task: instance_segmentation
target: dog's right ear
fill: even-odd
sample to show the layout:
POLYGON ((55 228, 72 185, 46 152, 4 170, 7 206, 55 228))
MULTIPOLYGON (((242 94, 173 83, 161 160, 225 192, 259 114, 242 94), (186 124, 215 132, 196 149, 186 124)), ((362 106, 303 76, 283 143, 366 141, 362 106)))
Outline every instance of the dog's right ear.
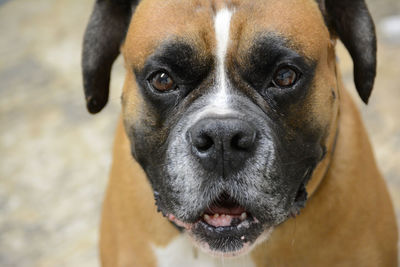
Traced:
POLYGON ((130 21, 133 12, 140 0, 96 0, 90 19, 88 23, 84 37, 82 59, 82 67, 84 91, 88 111, 93 114, 99 112, 106 104, 108 100, 110 77, 112 65, 120 52, 120 47, 125 37, 130 21))

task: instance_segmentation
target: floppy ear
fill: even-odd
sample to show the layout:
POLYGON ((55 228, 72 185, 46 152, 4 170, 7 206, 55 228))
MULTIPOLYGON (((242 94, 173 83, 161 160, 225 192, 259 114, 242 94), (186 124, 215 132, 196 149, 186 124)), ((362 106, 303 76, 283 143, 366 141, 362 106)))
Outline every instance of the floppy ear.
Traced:
POLYGON ((364 0, 318 0, 323 14, 324 14, 326 23, 332 34, 337 35, 341 40, 349 52, 353 60, 354 70, 354 81, 358 92, 362 100, 367 104, 372 90, 376 73, 376 40, 375 27, 371 16, 364 0))
POLYGON ((84 89, 88 111, 91 113, 97 113, 105 106, 108 100, 110 76, 112 64, 120 53, 120 47, 125 37, 132 14, 139 0, 96 0, 92 13, 85 32, 83 45, 82 62, 82 68, 84 89))

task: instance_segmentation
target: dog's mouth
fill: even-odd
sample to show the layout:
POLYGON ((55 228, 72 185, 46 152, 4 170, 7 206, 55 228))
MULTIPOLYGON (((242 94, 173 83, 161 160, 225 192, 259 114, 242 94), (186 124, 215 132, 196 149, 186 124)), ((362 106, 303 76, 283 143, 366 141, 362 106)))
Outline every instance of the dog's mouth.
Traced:
POLYGON ((197 219, 195 223, 185 223, 179 220, 173 215, 169 215, 168 218, 179 226, 185 228, 186 230, 193 228, 191 227, 198 223, 203 223, 210 227, 219 228, 220 230, 223 228, 237 227, 247 225, 250 223, 258 223, 258 220, 254 217, 242 206, 233 198, 227 193, 223 193, 205 209, 201 216, 197 219))
POLYGON ((261 223, 248 211, 227 193, 223 193, 205 209, 202 215, 193 223, 186 223, 178 219, 173 215, 169 215, 168 218, 177 225, 186 229, 196 245, 209 253, 221 256, 234 256, 245 253, 250 250, 251 246, 262 233, 265 229, 261 223))
POLYGON ((251 219, 253 219, 250 213, 247 212, 245 208, 241 206, 232 198, 228 194, 224 193, 219 196, 217 200, 215 201, 206 209, 201 217, 202 221, 212 227, 234 227, 251 219))

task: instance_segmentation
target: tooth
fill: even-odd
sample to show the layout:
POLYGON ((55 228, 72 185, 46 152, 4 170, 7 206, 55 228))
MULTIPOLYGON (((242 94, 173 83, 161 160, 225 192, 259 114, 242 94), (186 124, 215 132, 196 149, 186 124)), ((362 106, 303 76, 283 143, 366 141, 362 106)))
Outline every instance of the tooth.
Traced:
POLYGON ((205 213, 204 218, 205 220, 209 220, 210 218, 210 216, 206 214, 205 213))
POLYGON ((246 212, 243 212, 240 217, 241 220, 245 220, 247 217, 247 216, 246 212))
POLYGON ((218 218, 219 216, 219 214, 217 213, 216 214, 215 213, 213 217, 215 218, 218 218))

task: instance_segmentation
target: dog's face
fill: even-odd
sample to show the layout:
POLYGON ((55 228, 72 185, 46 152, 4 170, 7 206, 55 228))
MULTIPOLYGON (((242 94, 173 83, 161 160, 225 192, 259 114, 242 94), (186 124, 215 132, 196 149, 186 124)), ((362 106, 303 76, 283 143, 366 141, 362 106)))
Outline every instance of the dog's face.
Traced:
POLYGON ((142 165, 153 188, 159 210, 174 223, 185 228, 196 244, 212 253, 222 255, 237 255, 249 250, 256 242, 267 235, 273 228, 299 212, 307 198, 306 185, 318 165, 332 146, 338 112, 338 87, 335 64, 334 43, 318 4, 311 0, 222 1, 206 1, 148 0, 140 3, 131 21, 122 50, 127 72, 122 99, 125 128, 131 143, 132 156, 142 165))
POLYGON ((206 2, 196 4, 190 1, 147 1, 138 7, 126 39, 123 51, 128 73, 122 100, 126 130, 131 141, 133 155, 143 167, 156 193, 157 204, 162 213, 187 230, 196 242, 216 252, 235 253, 253 244, 262 233, 283 222, 302 207, 306 198, 305 186, 314 168, 324 155, 326 139, 337 110, 334 97, 336 87, 334 56, 329 34, 316 3, 311 1, 273 1, 250 1, 219 7, 206 2), (142 53, 137 53, 138 47, 146 47, 142 53), (286 8, 285 12, 275 12, 286 8), (300 30, 302 35, 295 34, 300 30))

